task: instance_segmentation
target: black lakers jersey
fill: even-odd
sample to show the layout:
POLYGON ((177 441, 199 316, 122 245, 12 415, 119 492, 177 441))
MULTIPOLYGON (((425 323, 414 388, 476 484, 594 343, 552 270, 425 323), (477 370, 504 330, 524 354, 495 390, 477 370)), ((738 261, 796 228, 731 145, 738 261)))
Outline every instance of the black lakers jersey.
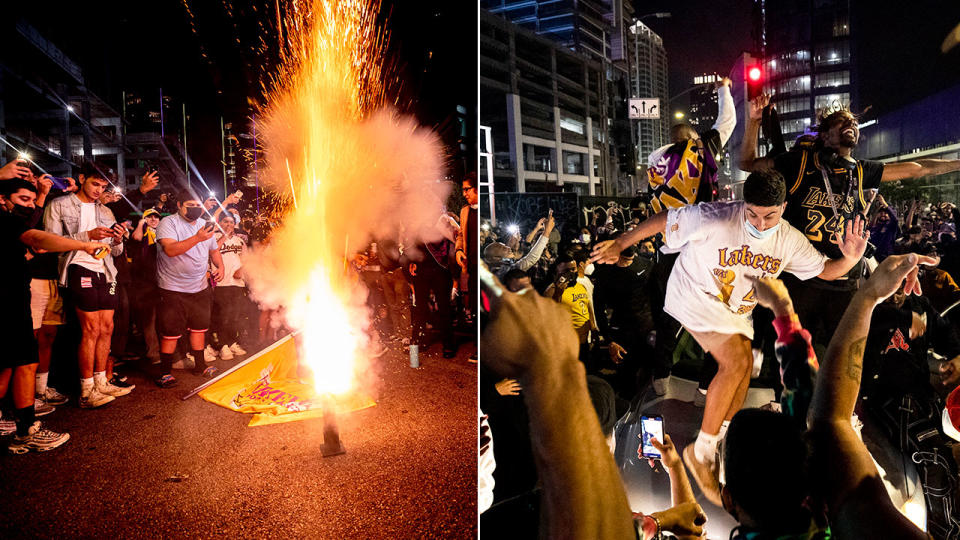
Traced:
POLYGON ((775 169, 783 175, 787 186, 787 205, 784 216, 791 225, 803 232, 810 242, 821 252, 833 259, 842 257, 839 246, 833 242, 834 234, 842 234, 844 222, 864 212, 867 207, 869 190, 879 188, 883 169, 883 163, 869 160, 857 160, 855 168, 851 171, 823 166, 817 151, 809 150, 800 150, 785 153, 775 157, 775 169), (830 190, 826 187, 821 167, 826 171, 830 184, 830 190), (831 206, 831 193, 834 202, 831 206))

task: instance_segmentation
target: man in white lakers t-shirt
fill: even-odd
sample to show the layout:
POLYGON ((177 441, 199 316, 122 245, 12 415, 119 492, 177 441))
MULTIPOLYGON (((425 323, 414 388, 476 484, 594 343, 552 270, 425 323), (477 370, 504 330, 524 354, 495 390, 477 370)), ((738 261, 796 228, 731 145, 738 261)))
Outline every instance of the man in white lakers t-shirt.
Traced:
POLYGON ((838 243, 844 257, 830 260, 813 247, 803 234, 781 218, 785 208, 786 187, 782 176, 774 172, 754 172, 745 180, 743 201, 705 203, 661 212, 618 239, 599 243, 594 249, 592 260, 614 263, 623 249, 658 233, 664 234, 665 250, 680 253, 668 282, 664 310, 676 319, 719 364, 719 371, 709 386, 701 429, 695 443, 683 450, 684 459, 707 498, 719 506, 721 502, 716 474, 715 457, 717 446, 722 437, 721 429, 743 405, 749 385, 752 359, 750 342, 754 333, 750 313, 757 303, 752 280, 759 278, 776 278, 784 270, 804 280, 816 277, 829 281, 843 276, 862 258, 867 242, 863 221, 857 218, 838 243))

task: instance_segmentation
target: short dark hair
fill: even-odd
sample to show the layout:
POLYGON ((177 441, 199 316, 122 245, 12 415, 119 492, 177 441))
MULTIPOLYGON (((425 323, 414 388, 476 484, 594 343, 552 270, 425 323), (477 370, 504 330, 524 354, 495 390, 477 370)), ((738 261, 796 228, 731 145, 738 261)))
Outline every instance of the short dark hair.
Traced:
POLYGON ((617 421, 615 392, 611 385, 602 378, 592 375, 587 375, 586 378, 588 393, 601 426, 602 431, 604 436, 607 437, 612 433, 617 421))
POLYGON ((555 262, 556 265, 570 263, 576 263, 575 259, 569 252, 565 252, 559 254, 555 262))
POLYGON ((694 128, 691 125, 684 123, 672 125, 669 132, 670 140, 673 144, 684 141, 691 140, 698 138, 698 134, 694 128))
POLYGON ((800 427, 795 420, 786 415, 759 409, 743 409, 734 416, 727 431, 724 448, 725 487, 735 502, 762 528, 775 527, 779 530, 794 523, 804 515, 803 503, 809 493, 809 484, 807 474, 807 447, 800 427))
POLYGON ((217 221, 219 222, 225 219, 230 219, 234 221, 236 224, 237 220, 233 214, 227 211, 228 212, 223 212, 218 216, 217 221))
POLYGON ((785 201, 786 193, 786 188, 783 176, 779 173, 773 170, 765 171, 758 170, 750 173, 743 185, 743 198, 745 202, 756 206, 765 207, 779 206, 785 201))
POLYGON ((472 172, 467 173, 463 179, 463 182, 467 183, 470 188, 477 189, 477 176, 476 172, 472 172))
POLYGON ((37 195, 37 190, 35 186, 28 181, 20 178, 15 178, 13 179, 0 181, 0 194, 6 198, 8 198, 13 194, 21 190, 27 190, 37 195))
POLYGON ((509 284, 511 281, 524 279, 525 278, 529 278, 529 274, 523 270, 517 268, 513 268, 504 274, 502 282, 505 284, 509 284))
POLYGON ((202 199, 197 196, 191 189, 187 188, 180 188, 176 194, 176 198, 179 204, 191 200, 202 202, 202 199))
POLYGON ((107 181, 112 182, 114 176, 111 168, 104 166, 99 166, 94 162, 86 159, 81 165, 79 174, 84 176, 86 178, 99 178, 107 181))

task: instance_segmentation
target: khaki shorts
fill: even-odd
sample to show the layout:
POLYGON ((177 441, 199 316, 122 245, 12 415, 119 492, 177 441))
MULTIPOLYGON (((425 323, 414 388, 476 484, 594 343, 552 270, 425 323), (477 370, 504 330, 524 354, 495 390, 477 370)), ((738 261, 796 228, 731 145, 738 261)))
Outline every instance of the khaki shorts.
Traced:
POLYGON ((65 325, 65 318, 63 300, 56 280, 32 279, 30 284, 31 300, 31 314, 34 331, 40 329, 42 325, 65 325))

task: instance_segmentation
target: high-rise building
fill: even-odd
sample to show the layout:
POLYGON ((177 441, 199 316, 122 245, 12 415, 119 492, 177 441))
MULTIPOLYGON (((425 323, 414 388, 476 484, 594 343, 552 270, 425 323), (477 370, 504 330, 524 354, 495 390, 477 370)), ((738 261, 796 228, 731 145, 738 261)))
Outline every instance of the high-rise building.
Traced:
POLYGON ((628 74, 630 92, 632 96, 642 98, 660 98, 661 116, 658 120, 644 119, 636 121, 636 135, 640 165, 644 166, 648 155, 669 141, 667 134, 672 121, 668 109, 669 105, 667 59, 662 38, 641 22, 637 20, 631 28, 631 40, 634 53, 628 74))
POLYGON ((565 48, 585 53, 593 59, 599 61, 609 58, 610 43, 611 13, 613 9, 622 10, 622 0, 607 1, 592 0, 481 0, 480 7, 495 15, 502 17, 525 29, 547 38, 565 48))
POLYGON ((603 64, 481 9, 480 16, 480 119, 482 128, 489 128, 492 145, 486 151, 493 154, 493 169, 481 169, 482 174, 492 176, 494 191, 571 191, 586 195, 602 192, 600 187, 609 174, 608 149, 609 133, 607 118, 608 106, 607 87, 603 64))
POLYGON ((718 113, 718 94, 713 85, 722 78, 715 73, 711 74, 705 74, 694 77, 693 84, 690 89, 689 108, 685 116, 685 121, 693 127, 697 132, 702 133, 710 129, 716 120, 718 113))
POLYGON ((756 0, 763 29, 761 47, 766 52, 763 56, 764 91, 773 95, 773 101, 780 116, 781 126, 788 147, 815 123, 819 112, 841 106, 856 109, 857 103, 855 71, 851 56, 851 34, 850 0, 800 0, 788 2, 771 2, 756 0))

